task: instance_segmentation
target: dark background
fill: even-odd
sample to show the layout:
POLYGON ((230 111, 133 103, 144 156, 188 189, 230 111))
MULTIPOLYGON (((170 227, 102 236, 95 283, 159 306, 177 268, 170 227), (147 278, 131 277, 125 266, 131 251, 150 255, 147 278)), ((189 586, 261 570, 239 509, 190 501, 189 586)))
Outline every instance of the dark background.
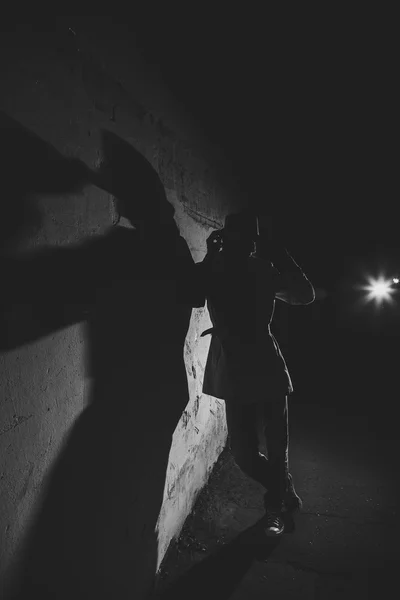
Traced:
POLYGON ((134 31, 135 43, 147 60, 158 66, 169 86, 212 139, 224 149, 243 192, 260 211, 271 214, 284 242, 315 285, 326 290, 327 296, 308 307, 285 308, 278 302, 276 319, 289 319, 289 335, 285 350, 298 398, 304 401, 333 401, 357 412, 370 407, 372 424, 376 415, 376 407, 383 401, 389 410, 396 398, 396 365, 400 327, 398 302, 378 308, 372 303, 362 306, 358 303, 365 293, 353 288, 384 271, 390 277, 400 270, 400 254, 398 244, 396 142, 398 131, 396 73, 399 67, 388 21, 343 15, 338 22, 326 16, 296 19, 296 14, 279 20, 243 11, 239 13, 180 15, 134 31))
MULTIPOLYGON (((148 14, 116 17, 146 60, 158 68, 168 86, 213 142, 222 147, 245 198, 258 210, 272 215, 274 226, 315 287, 324 291, 311 306, 293 306, 278 302, 274 330, 284 352, 295 387, 290 420, 300 448, 306 440, 317 454, 319 436, 328 457, 339 456, 334 470, 324 469, 323 455, 316 475, 309 476, 308 488, 319 501, 319 478, 342 480, 339 455, 352 464, 355 447, 368 463, 378 446, 384 467, 396 447, 380 441, 398 439, 396 418, 399 323, 398 302, 377 309, 372 304, 362 307, 357 304, 360 294, 353 286, 384 269, 392 276, 400 267, 397 239, 397 80, 398 65, 392 36, 376 21, 365 28, 360 15, 351 22, 345 14, 338 29, 329 19, 297 20, 293 14, 280 22, 260 14, 206 13, 206 7, 190 4, 186 15, 174 13, 169 4, 163 16, 154 4, 148 14), (332 420, 330 407, 340 416, 332 420)), ((64 452, 60 455, 24 560, 29 572, 48 582, 49 562, 52 582, 57 588, 64 565, 54 548, 73 549, 73 570, 84 560, 89 588, 93 585, 97 554, 89 552, 103 524, 107 549, 114 547, 114 527, 109 528, 108 514, 118 515, 117 531, 125 531, 124 515, 133 501, 138 479, 126 477, 139 444, 146 461, 137 461, 163 485, 171 433, 176 425, 187 391, 186 377, 179 377, 182 394, 174 392, 176 413, 166 403, 155 434, 152 418, 144 412, 138 421, 136 404, 126 400, 133 373, 125 371, 129 381, 119 375, 119 366, 134 353, 154 357, 138 335, 137 314, 148 313, 139 326, 147 340, 164 328, 164 314, 172 315, 168 322, 176 354, 165 348, 164 374, 174 380, 172 364, 185 366, 173 356, 181 357, 187 317, 179 319, 179 306, 172 301, 171 310, 159 311, 160 302, 168 302, 168 294, 149 292, 127 296, 122 275, 132 270, 130 245, 110 251, 104 238, 104 249, 95 257, 103 272, 122 279, 120 288, 104 286, 102 300, 88 303, 97 307, 88 324, 89 347, 96 349, 92 359, 96 385, 90 407, 75 424, 64 452), (108 398, 118 397, 117 419, 111 430, 108 398), (113 474, 99 505, 96 498, 105 473, 113 474), (154 434, 165 447, 151 460, 154 434), (151 423, 151 435, 135 435, 135 424, 143 430, 143 423, 151 423), (87 439, 93 440, 87 453, 87 439), (76 552, 77 534, 81 544, 76 552)), ((34 327, 41 319, 30 318, 30 309, 35 307, 48 284, 56 290, 50 297, 53 309, 42 319, 52 328, 68 324, 68 294, 81 288, 70 285, 66 274, 76 271, 57 259, 59 248, 50 256, 57 278, 47 279, 48 265, 17 278, 27 295, 10 285, 11 297, 24 298, 17 329, 26 340, 30 332, 24 328, 25 308, 34 327)), ((28 164, 41 193, 63 184, 63 167, 49 177, 37 168, 46 152, 35 152, 21 131, 22 155, 12 153, 6 139, 2 140, 7 158, 28 164)), ((153 395, 158 393, 148 381, 165 381, 164 377, 152 378, 144 367, 135 379, 135 387, 146 391, 143 412, 151 409, 153 395)), ((15 182, 6 168, 4 183, 22 197, 30 180, 25 176, 15 182)), ((161 237, 156 234, 150 254, 156 262, 143 270, 150 274, 155 264, 162 272, 161 237)), ((11 218, 1 228, 7 235, 19 222, 11 209, 11 218)), ((78 258, 82 273, 92 273, 97 284, 101 279, 78 258)), ((148 509, 159 513, 157 490, 148 509)), ((119 567, 120 554, 113 554, 111 569, 119 567)), ((41 215, 25 215, 35 227, 41 215)), ((37 13, 38 27, 47 27, 37 13)))
MULTIPOLYGON (((222 148, 245 198, 261 212, 271 215, 283 241, 316 287, 324 289, 328 295, 308 307, 289 307, 277 303, 276 326, 293 378, 297 397, 321 401, 321 395, 342 402, 376 406, 378 398, 396 402, 396 365, 400 327, 400 290, 395 303, 377 309, 373 303, 359 305, 364 293, 353 288, 384 271, 390 276, 399 273, 397 155, 399 94, 397 88, 398 59, 389 15, 301 13, 294 9, 278 17, 242 6, 225 10, 190 4, 184 9, 170 5, 135 9, 132 14, 104 17, 127 31, 134 47, 161 75, 173 95, 197 121, 210 140, 222 148), (280 323, 289 322, 288 336, 279 333, 280 323)), ((37 14, 38 26, 43 27, 44 17, 37 14)), ((47 17, 50 28, 55 17, 47 17)), ((89 22, 94 17, 79 17, 89 22)))
POLYGON ((286 240, 306 262, 308 271, 326 286, 344 273, 342 261, 354 255, 364 256, 379 249, 391 256, 397 244, 395 161, 397 118, 396 54, 390 33, 370 27, 364 30, 361 24, 336 29, 334 24, 310 22, 308 29, 256 19, 261 15, 233 14, 199 16, 193 12, 191 20, 184 14, 176 21, 161 20, 136 30, 132 24, 134 38, 143 55, 159 67, 167 83, 212 139, 223 147, 243 190, 259 208, 276 216, 279 228, 284 229, 286 240))

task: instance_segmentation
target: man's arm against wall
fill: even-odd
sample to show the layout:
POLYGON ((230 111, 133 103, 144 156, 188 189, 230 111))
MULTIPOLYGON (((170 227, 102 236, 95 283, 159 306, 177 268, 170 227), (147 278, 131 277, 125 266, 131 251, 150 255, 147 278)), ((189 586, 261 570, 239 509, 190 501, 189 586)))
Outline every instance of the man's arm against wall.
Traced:
POLYGON ((207 252, 203 260, 194 264, 194 271, 193 271, 196 284, 193 286, 197 294, 196 298, 199 303, 194 305, 196 307, 203 307, 205 304, 207 295, 207 291, 210 283, 210 276, 212 268, 212 263, 219 252, 221 247, 221 234, 219 230, 214 230, 207 239, 207 252))
POLYGON ((192 285, 193 302, 192 306, 197 308, 205 306, 211 266, 212 258, 207 254, 202 261, 195 263, 192 272, 193 276, 192 285))
POLYGON ((176 259, 180 266, 178 274, 178 301, 192 308, 199 308, 205 306, 205 291, 203 267, 201 266, 204 262, 195 263, 185 240, 180 236, 178 241, 177 248, 176 259))
POLYGON ((92 300, 89 295, 93 269, 87 268, 86 253, 82 248, 53 248, 18 257, 0 257, 2 277, 2 292, 0 300, 0 350, 9 350, 36 340, 65 327, 84 320, 87 306, 92 300))

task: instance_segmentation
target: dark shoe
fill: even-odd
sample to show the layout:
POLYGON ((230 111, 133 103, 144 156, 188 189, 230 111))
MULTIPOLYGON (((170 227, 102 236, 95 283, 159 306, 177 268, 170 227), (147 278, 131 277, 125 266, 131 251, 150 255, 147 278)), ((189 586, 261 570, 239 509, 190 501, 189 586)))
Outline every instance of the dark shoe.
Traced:
POLYGON ((284 510, 287 512, 294 512, 302 509, 303 503, 301 499, 296 492, 294 486, 291 474, 289 473, 288 475, 287 490, 284 496, 284 510))
POLYGON ((267 509, 266 520, 266 525, 264 528, 265 533, 267 537, 277 537, 281 536, 284 532, 285 527, 281 511, 277 510, 267 509))

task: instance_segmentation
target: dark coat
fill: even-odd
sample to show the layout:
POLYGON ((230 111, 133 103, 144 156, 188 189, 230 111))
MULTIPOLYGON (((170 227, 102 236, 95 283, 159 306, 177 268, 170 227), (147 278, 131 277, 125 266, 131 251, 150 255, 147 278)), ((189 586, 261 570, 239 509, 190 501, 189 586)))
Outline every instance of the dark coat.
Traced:
POLYGON ((293 392, 292 382, 283 356, 277 342, 270 329, 276 298, 291 304, 308 304, 314 300, 313 287, 295 262, 289 272, 281 273, 269 262, 251 256, 240 268, 236 265, 229 265, 223 254, 219 253, 212 262, 201 267, 206 300, 213 327, 202 334, 212 336, 204 374, 203 393, 211 395, 224 400, 234 398, 242 403, 249 403, 257 401, 267 401, 278 394, 288 394, 293 392))

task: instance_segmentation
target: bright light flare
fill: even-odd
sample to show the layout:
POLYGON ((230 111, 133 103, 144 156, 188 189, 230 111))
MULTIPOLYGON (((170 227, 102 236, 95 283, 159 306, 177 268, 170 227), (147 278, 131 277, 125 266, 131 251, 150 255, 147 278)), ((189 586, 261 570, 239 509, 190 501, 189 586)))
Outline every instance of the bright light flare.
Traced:
POLYGON ((395 291, 393 287, 392 288, 392 283, 397 283, 393 280, 388 280, 381 276, 377 279, 369 278, 369 285, 361 288, 368 292, 369 292, 366 298, 367 301, 375 300, 376 304, 380 305, 385 301, 392 303, 393 301, 392 295, 395 291))

